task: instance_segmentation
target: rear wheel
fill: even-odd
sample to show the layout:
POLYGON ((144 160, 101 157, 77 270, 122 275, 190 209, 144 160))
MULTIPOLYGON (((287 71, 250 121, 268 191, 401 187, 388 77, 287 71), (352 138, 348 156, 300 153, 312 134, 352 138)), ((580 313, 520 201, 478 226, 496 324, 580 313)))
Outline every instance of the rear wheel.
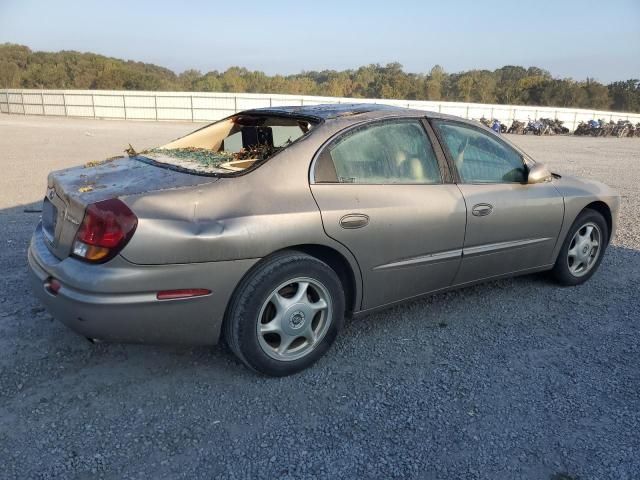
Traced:
POLYGON ((283 376, 299 372, 317 361, 331 346, 344 322, 345 302, 343 288, 337 275, 329 266, 314 257, 298 252, 289 251, 276 254, 260 263, 240 284, 233 298, 225 320, 224 330, 225 338, 232 351, 249 367, 266 375, 283 376))
POLYGON ((600 213, 586 208, 575 220, 567 235, 551 273, 554 278, 561 284, 570 286, 584 283, 594 274, 601 262, 608 240, 609 233, 606 221, 600 213))

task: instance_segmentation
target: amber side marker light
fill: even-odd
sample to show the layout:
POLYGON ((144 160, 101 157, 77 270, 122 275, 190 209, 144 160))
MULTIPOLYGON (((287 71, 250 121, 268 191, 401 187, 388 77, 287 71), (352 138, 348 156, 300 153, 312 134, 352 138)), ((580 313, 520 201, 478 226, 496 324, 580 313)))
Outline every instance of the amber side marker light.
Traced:
POLYGON ((180 299, 196 297, 209 295, 211 291, 207 289, 178 289, 176 290, 169 290, 158 292, 156 296, 158 300, 165 300, 180 299))

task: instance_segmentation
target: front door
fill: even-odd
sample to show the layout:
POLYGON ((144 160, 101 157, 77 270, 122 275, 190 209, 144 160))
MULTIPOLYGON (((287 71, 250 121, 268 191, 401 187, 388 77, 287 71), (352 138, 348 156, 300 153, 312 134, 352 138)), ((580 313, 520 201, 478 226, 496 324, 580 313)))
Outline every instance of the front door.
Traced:
POLYGON ((467 203, 467 225, 461 267, 453 283, 460 284, 549 265, 553 263, 553 252, 563 220, 564 210, 564 200, 552 183, 526 184, 527 171, 524 159, 520 153, 494 134, 461 122, 432 120, 458 174, 459 187, 467 203))
POLYGON ((363 279, 362 309, 367 309, 447 287, 451 284, 460 264, 465 229, 466 209, 462 194, 455 184, 443 182, 443 158, 437 158, 422 121, 418 119, 395 119, 364 124, 342 133, 328 144, 318 156, 314 166, 311 189, 320 209, 326 233, 350 249, 358 261, 363 279))

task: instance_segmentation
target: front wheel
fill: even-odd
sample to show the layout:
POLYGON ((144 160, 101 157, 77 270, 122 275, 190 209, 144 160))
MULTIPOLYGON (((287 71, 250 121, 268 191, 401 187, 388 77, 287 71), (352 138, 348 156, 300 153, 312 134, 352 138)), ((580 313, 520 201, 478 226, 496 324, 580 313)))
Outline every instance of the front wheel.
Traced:
POLYGON ((585 209, 577 217, 569 231, 557 258, 551 274, 560 284, 570 286, 578 285, 587 281, 595 272, 601 263, 609 238, 608 226, 603 216, 595 210, 585 209))
POLYGON ((224 332, 226 340, 232 351, 249 367, 264 374, 275 376, 283 376, 299 372, 317 361, 331 346, 344 322, 345 298, 341 282, 335 272, 328 265, 314 257, 298 252, 290 251, 276 254, 264 260, 242 281, 233 297, 225 319, 224 332))

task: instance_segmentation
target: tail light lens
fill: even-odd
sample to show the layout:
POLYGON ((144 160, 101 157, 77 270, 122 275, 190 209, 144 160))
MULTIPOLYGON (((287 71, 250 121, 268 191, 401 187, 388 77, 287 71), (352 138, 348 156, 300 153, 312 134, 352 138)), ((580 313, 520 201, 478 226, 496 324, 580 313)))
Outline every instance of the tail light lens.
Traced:
POLYGON ((127 243, 136 229, 138 220, 134 213, 121 201, 117 199, 111 199, 88 205, 84 217, 76 236, 73 247, 73 255, 84 260, 95 263, 103 263, 114 257, 127 243))

